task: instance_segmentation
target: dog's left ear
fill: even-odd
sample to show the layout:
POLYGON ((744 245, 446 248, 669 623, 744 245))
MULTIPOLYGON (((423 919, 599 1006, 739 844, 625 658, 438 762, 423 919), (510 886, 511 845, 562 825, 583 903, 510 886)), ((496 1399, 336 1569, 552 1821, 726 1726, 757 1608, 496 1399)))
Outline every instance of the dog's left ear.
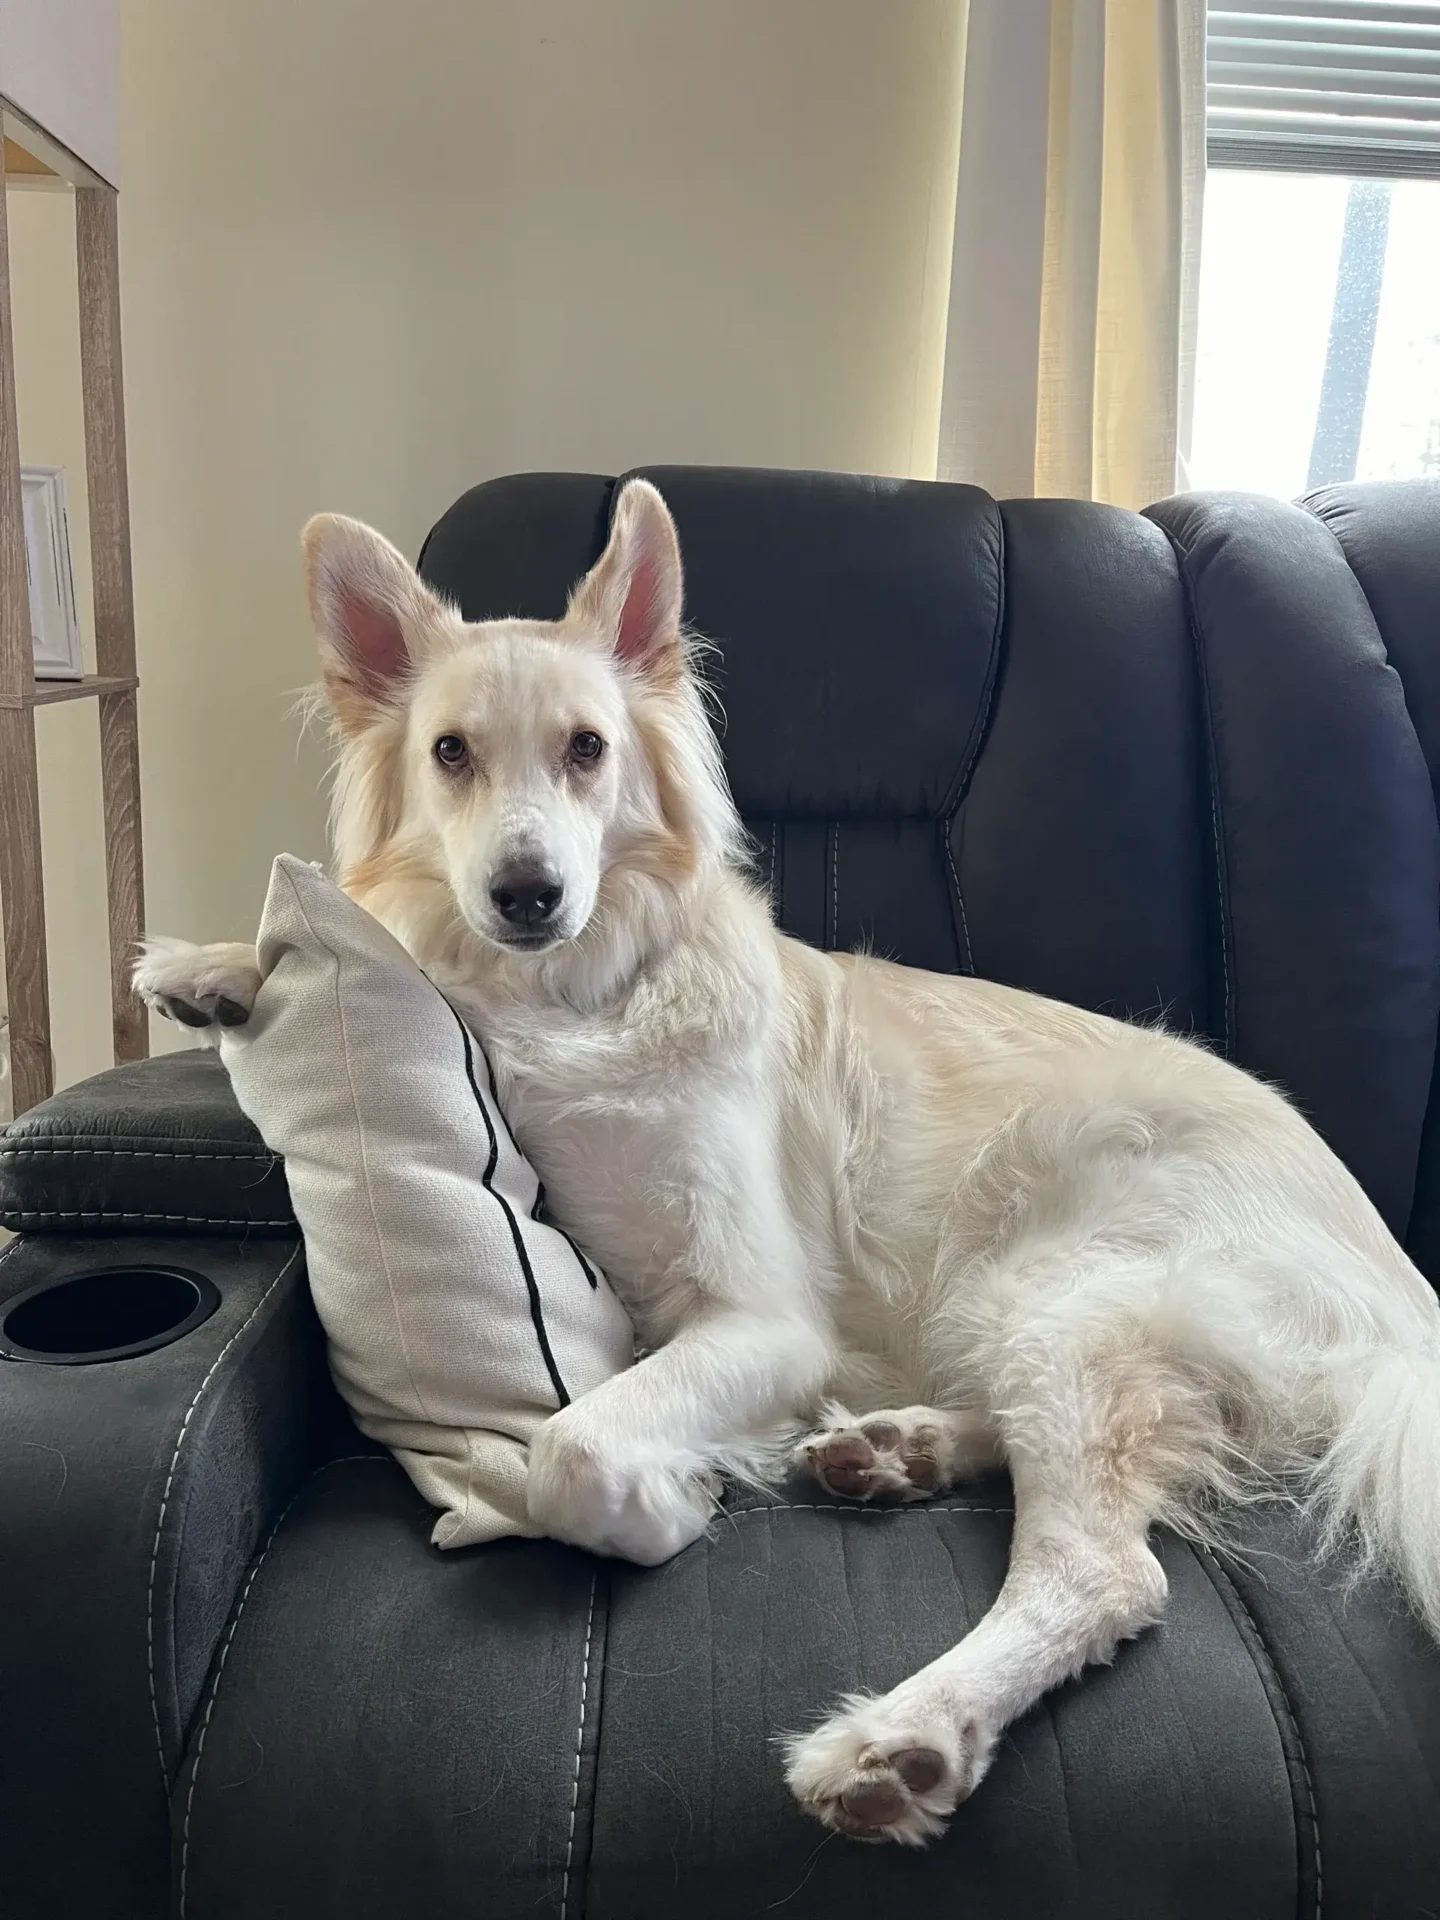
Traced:
POLYGON ((638 477, 625 485, 616 504, 609 541, 599 561, 571 593, 566 623, 600 636, 623 661, 655 680, 677 678, 682 667, 681 620, 683 581, 678 538, 669 510, 657 489, 638 477))

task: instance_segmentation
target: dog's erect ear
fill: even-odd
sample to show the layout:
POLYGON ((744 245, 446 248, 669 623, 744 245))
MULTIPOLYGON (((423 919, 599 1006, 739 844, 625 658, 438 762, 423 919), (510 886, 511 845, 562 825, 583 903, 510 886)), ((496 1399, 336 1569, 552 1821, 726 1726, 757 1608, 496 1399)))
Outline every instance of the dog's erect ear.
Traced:
POLYGON ((442 604, 422 583, 408 561, 384 537, 363 523, 338 515, 318 515, 305 526, 303 544, 311 615, 320 651, 326 689, 342 725, 369 718, 377 707, 392 703, 408 673, 417 645, 422 644, 427 628, 446 616, 442 604))
POLYGON ((658 491, 645 480, 633 479, 625 485, 616 504, 609 541, 600 559, 571 594, 566 623, 597 633, 621 660, 654 679, 677 677, 682 666, 681 621, 683 582, 678 539, 670 512, 658 491))

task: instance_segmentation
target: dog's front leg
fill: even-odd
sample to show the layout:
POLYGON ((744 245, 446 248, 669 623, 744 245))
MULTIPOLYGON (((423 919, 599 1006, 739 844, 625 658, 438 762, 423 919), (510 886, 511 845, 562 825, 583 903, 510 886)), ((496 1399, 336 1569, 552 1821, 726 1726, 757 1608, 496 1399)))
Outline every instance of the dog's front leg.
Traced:
POLYGON ((548 1536, 645 1565, 657 1565, 700 1536, 714 1514, 715 1473, 750 1440, 785 1421, 821 1385, 829 1357, 823 1333, 804 1313, 764 1311, 746 1305, 714 1305, 699 1312, 665 1345, 551 1419, 531 1445, 527 1493, 530 1518, 548 1536))

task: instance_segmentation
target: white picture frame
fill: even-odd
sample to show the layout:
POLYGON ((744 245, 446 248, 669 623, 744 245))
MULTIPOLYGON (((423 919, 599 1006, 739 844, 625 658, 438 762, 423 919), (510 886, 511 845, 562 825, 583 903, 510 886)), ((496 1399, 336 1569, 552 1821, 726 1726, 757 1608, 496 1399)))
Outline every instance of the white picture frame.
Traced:
POLYGON ((80 680, 83 676, 83 656, 74 583, 65 471, 59 467, 25 466, 21 468, 22 496, 35 677, 40 680, 80 680))

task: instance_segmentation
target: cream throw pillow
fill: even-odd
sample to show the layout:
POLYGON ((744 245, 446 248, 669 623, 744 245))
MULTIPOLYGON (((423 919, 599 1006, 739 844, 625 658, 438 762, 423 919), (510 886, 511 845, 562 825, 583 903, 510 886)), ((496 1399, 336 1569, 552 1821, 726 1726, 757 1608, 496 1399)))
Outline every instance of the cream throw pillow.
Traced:
POLYGON ((634 1338, 623 1310, 597 1270, 560 1231, 544 1222, 541 1183, 508 1134, 478 1041, 393 937, 312 865, 283 854, 275 861, 257 946, 262 983, 250 1022, 224 1032, 220 1047, 238 1099, 271 1150, 283 1156, 316 1306, 328 1336, 331 1372, 362 1430, 391 1449, 423 1496, 442 1511, 431 1538, 439 1548, 462 1547, 509 1534, 534 1535, 525 1507, 526 1445, 550 1413, 632 1363, 634 1338))

